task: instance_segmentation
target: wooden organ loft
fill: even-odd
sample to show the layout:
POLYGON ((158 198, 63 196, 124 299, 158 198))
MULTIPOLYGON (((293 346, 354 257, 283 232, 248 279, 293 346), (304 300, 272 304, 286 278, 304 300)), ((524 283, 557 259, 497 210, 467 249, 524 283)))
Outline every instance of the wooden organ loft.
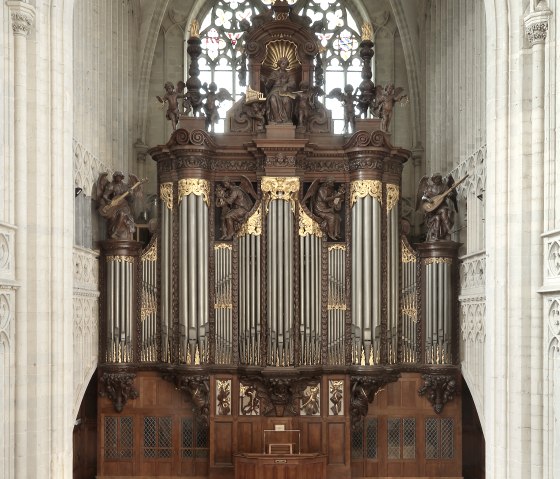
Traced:
MULTIPOLYGON (((411 246, 401 232, 400 201, 402 167, 410 152, 393 146, 379 119, 357 120, 353 134, 333 135, 330 113, 321 107, 282 124, 258 115, 268 100, 255 93, 237 102, 228 114, 225 134, 208 134, 204 118, 182 116, 168 143, 149 150, 157 165, 160 202, 159 229, 146 249, 129 240, 108 240, 102 245, 102 291, 98 415, 98 478, 137 477, 262 478, 461 477, 461 401, 458 363, 457 244, 445 240, 411 246)), ((251 89, 266 96, 266 82, 282 54, 289 58, 290 72, 298 82, 312 83, 319 47, 306 19, 296 17, 283 2, 276 2, 269 15, 259 19, 244 35, 251 89)), ((201 94, 196 65, 201 43, 195 34, 188 40, 191 63, 188 93, 201 94)), ((360 46, 364 64, 364 92, 371 81, 372 42, 366 38, 360 46)))

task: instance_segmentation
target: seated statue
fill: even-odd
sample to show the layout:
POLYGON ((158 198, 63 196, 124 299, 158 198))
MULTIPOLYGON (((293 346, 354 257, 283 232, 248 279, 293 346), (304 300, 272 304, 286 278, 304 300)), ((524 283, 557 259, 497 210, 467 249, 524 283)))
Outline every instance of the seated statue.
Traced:
POLYGON ((288 69, 289 61, 286 57, 282 57, 277 62, 277 69, 273 70, 265 84, 267 93, 266 116, 269 124, 293 124, 294 102, 297 95, 293 93, 296 87, 296 83, 294 75, 288 69))

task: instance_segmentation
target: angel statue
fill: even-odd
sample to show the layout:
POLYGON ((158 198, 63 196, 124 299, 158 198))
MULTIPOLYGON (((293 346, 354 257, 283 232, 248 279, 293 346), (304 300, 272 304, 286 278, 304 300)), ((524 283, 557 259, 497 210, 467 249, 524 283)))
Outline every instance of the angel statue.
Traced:
POLYGON ((186 84, 180 80, 177 84, 177 91, 172 82, 168 81, 164 86, 166 92, 163 97, 157 96, 156 97, 159 102, 163 104, 167 103, 167 107, 166 118, 171 121, 174 132, 175 131, 180 117, 179 102, 179 98, 186 98, 184 91, 186 84))
POLYGON ((349 133, 349 128, 351 128, 352 132, 355 132, 355 117, 356 119, 354 103, 355 103, 354 89, 351 84, 347 84, 344 88, 344 92, 339 88, 333 89, 327 96, 327 98, 335 98, 342 103, 344 111, 344 126, 343 133, 349 133))
POLYGON ((98 205, 98 210, 102 216, 107 220, 108 238, 112 240, 132 240, 135 229, 134 217, 132 207, 135 199, 139 198, 142 194, 142 190, 141 186, 147 179, 139 180, 134 174, 129 174, 129 183, 124 182, 125 175, 119 171, 114 171, 111 182, 108 177, 108 172, 101 173, 98 180, 96 195, 98 205))
POLYGON ((227 89, 221 88, 218 90, 215 82, 211 82, 208 86, 205 82, 202 86, 202 88, 206 93, 201 96, 206 100, 203 106, 206 116, 205 124, 208 131, 214 132, 214 124, 219 122, 218 103, 228 100, 233 101, 233 98, 227 89))
POLYGON ((228 180, 224 181, 216 187, 216 206, 221 208, 221 240, 232 240, 235 233, 239 230, 252 208, 257 198, 257 195, 250 181, 247 177, 242 175, 240 185, 237 185, 228 180))
POLYGON ((320 226, 327 234, 329 238, 336 241, 340 238, 341 215, 340 213, 345 193, 344 185, 342 185, 336 190, 333 179, 328 179, 320 185, 318 178, 312 182, 303 199, 304 205, 310 200, 310 211, 322 220, 320 226))
POLYGON ((380 84, 375 87, 375 98, 373 102, 372 109, 374 115, 381 119, 381 130, 387 132, 389 131, 389 127, 391 122, 395 103, 399 102, 403 103, 409 100, 402 87, 395 88, 394 84, 389 84, 383 88, 380 84))
POLYGON ((308 81, 302 81, 300 84, 300 91, 296 92, 297 96, 296 113, 298 120, 298 130, 310 131, 311 121, 320 111, 323 106, 321 102, 317 100, 317 97, 325 94, 321 87, 317 86, 310 87, 308 81))
POLYGON ((454 212, 458 211, 457 202, 457 195, 456 188, 468 177, 466 176, 456 183, 451 175, 444 178, 440 173, 435 173, 431 177, 425 176, 421 179, 417 194, 417 210, 424 211, 427 230, 426 242, 432 242, 450 239, 450 235, 454 222, 454 212))

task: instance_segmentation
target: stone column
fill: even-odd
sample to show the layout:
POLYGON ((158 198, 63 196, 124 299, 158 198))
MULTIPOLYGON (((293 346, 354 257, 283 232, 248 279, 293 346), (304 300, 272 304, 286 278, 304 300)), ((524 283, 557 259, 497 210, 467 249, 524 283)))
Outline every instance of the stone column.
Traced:
POLYGON ((15 395, 15 477, 28 477, 27 470, 27 433, 28 429, 27 418, 28 401, 27 394, 28 381, 27 358, 27 311, 28 307, 27 260, 27 227, 28 223, 27 210, 27 114, 27 37, 32 27, 35 14, 34 7, 22 1, 10 0, 6 2, 10 11, 14 36, 14 145, 15 185, 15 223, 17 227, 16 240, 16 279, 20 286, 16 296, 16 311, 15 352, 16 356, 15 395))
POLYGON ((531 317, 530 328, 527 332, 531 337, 530 383, 531 399, 531 477, 543 477, 543 421, 545 412, 543 408, 543 369, 545 365, 543 359, 544 336, 543 323, 543 298, 538 292, 543 283, 543 240, 541 236, 544 228, 544 112, 545 84, 545 44, 548 28, 548 18, 552 13, 548 9, 530 12, 524 19, 526 35, 532 50, 531 130, 531 245, 530 289, 531 293, 531 317))

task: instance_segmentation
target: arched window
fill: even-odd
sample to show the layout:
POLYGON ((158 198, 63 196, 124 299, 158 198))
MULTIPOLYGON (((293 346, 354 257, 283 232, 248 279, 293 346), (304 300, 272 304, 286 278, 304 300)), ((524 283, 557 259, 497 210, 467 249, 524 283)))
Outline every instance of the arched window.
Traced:
MULTIPOLYGON (((243 51, 239 41, 243 32, 240 25, 243 20, 251 21, 253 15, 265 12, 275 0, 217 0, 207 12, 201 23, 200 32, 203 50, 199 59, 200 77, 201 82, 216 82, 219 88, 226 88, 237 101, 246 88, 240 80, 239 70, 244 61, 243 51)), ((352 13, 340 0, 287 0, 297 14, 306 15, 311 18, 312 23, 323 22, 325 28, 316 35, 323 48, 322 59, 325 76, 323 88, 326 93, 333 89, 351 83, 356 89, 361 81, 361 60, 359 56, 359 48, 360 38, 358 25, 352 13)), ((334 131, 339 134, 343 128, 343 108, 336 99, 324 99, 327 108, 332 111, 334 123, 334 131)), ((233 105, 231 101, 222 103, 219 109, 221 121, 216 127, 216 132, 223 132, 225 113, 233 105)))

